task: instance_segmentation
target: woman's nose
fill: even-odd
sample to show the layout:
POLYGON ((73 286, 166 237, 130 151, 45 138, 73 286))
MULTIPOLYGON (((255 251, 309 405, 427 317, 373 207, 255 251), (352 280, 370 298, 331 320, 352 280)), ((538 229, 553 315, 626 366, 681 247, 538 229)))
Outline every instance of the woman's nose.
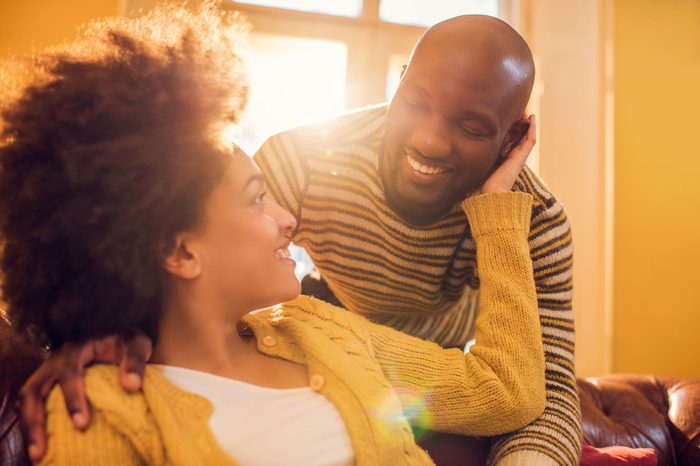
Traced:
POLYGON ((277 222, 279 226, 280 230, 284 232, 285 236, 289 236, 296 228, 297 224, 297 220, 293 215, 278 204, 274 201, 270 201, 272 213, 277 222))

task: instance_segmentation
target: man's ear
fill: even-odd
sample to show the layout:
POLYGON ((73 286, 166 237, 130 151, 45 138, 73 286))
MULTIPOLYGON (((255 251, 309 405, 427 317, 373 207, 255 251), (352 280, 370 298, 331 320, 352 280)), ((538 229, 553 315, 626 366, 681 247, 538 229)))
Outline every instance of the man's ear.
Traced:
POLYGON ((524 118, 521 118, 514 122, 509 129, 499 154, 499 158, 505 159, 509 154, 520 142, 527 133, 530 126, 530 121, 524 118))
POLYGON ((173 243, 166 250, 164 245, 161 246, 161 264, 166 271, 173 275, 186 280, 191 280, 199 277, 202 272, 201 258, 199 254, 193 246, 190 236, 186 234, 181 234, 176 236, 173 243))
POLYGON ((405 73, 407 68, 407 64, 403 64, 402 67, 400 74, 400 79, 402 79, 405 73))

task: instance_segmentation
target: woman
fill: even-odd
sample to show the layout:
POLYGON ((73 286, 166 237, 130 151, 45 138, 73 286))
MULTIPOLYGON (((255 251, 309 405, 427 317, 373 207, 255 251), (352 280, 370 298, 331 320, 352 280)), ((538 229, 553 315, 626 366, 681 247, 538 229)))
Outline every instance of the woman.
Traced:
POLYGON ((42 75, 31 79, 18 98, 3 107, 3 145, 0 149, 0 232, 2 239, 3 294, 15 325, 55 351, 70 342, 142 330, 157 344, 140 393, 128 395, 119 387, 116 368, 96 365, 85 375, 93 419, 85 433, 75 431, 58 389, 52 391, 47 405, 49 446, 42 464, 101 464, 246 465, 281 464, 336 465, 433 464, 427 454, 416 445, 409 425, 469 435, 495 435, 524 426, 542 412, 545 403, 543 350, 527 239, 531 205, 528 194, 506 192, 531 148, 533 132, 483 187, 484 193, 463 203, 477 244, 482 292, 477 341, 468 354, 412 338, 311 298, 301 297, 287 248, 296 220, 265 196, 263 179, 251 160, 238 150, 223 147, 218 137, 222 125, 237 118, 247 95, 235 50, 237 34, 212 7, 194 13, 172 8, 160 9, 139 20, 116 19, 95 24, 86 30, 83 40, 37 60, 42 75))

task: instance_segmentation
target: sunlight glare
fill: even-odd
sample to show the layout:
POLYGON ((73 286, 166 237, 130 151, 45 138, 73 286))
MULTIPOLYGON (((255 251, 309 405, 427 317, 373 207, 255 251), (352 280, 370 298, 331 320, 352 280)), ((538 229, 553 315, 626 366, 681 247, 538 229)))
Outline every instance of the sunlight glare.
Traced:
POLYGON ((345 98, 347 55, 347 47, 343 43, 321 40, 302 39, 266 34, 252 33, 243 56, 247 64, 250 86, 249 105, 239 124, 233 128, 227 128, 224 133, 228 141, 234 142, 251 156, 269 136, 296 126, 326 119, 345 111, 345 98))

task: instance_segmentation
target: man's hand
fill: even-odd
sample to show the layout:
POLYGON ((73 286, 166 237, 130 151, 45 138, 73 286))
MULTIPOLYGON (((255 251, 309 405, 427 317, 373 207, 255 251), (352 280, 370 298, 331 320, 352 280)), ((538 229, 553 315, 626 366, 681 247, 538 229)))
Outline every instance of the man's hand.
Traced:
POLYGON ((55 383, 59 384, 64 395, 66 406, 77 429, 84 430, 89 422, 89 412, 84 383, 84 369, 94 363, 111 363, 120 366, 119 382, 126 391, 135 392, 141 388, 146 362, 151 358, 152 344, 149 338, 140 333, 128 339, 112 336, 79 344, 69 343, 53 354, 34 372, 21 389, 19 406, 21 427, 27 444, 30 458, 34 464, 42 459, 46 450, 45 416, 44 404, 55 383))
POLYGON ((528 116, 529 126, 528 131, 515 148, 513 148, 502 163, 498 167, 488 178, 476 193, 477 194, 504 192, 509 192, 512 188, 518 176, 524 167, 527 159, 536 141, 536 123, 535 114, 528 116))

